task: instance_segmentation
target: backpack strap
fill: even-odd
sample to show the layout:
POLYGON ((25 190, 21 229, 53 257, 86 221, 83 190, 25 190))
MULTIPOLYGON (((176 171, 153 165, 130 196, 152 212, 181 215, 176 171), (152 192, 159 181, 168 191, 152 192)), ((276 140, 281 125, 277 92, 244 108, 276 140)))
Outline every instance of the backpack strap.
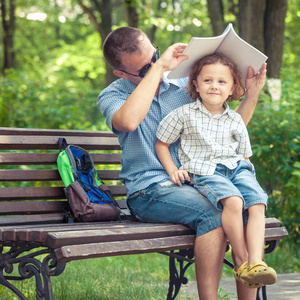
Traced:
POLYGON ((59 151, 60 152, 64 151, 63 150, 64 148, 65 150, 68 145, 67 142, 65 138, 61 138, 61 137, 58 139, 59 151))

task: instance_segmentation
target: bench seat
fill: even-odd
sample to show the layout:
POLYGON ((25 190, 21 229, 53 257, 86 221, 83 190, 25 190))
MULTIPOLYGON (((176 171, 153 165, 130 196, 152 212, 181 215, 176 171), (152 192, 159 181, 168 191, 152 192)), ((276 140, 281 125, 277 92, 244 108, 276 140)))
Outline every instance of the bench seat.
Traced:
MULTIPOLYGON (((26 254, 22 259, 23 253, 28 253, 32 259, 42 252, 47 256, 43 261, 36 262, 36 271, 29 277, 36 276, 36 289, 37 299, 53 299, 51 284, 51 276, 59 276, 64 270, 66 263, 70 261, 100 257, 138 254, 155 252, 169 256, 170 264, 170 279, 167 299, 175 299, 180 289, 181 284, 188 282, 184 275, 188 266, 194 262, 194 255, 193 250, 195 239, 195 232, 184 225, 156 223, 143 223, 130 218, 126 205, 126 188, 118 181, 121 154, 120 147, 116 136, 109 132, 65 130, 25 129, 0 127, 0 251, 0 283, 10 289, 21 299, 26 299, 22 292, 17 290, 10 281, 28 279, 21 271, 18 277, 8 275, 15 269, 25 268, 28 263, 26 254), (88 150, 92 155, 99 177, 107 184, 120 205, 124 214, 121 221, 81 223, 64 223, 63 218, 66 201, 62 183, 56 165, 56 160, 58 153, 58 146, 57 142, 59 137, 64 137, 69 144, 74 144, 88 150)), ((277 218, 266 218, 265 240, 266 244, 265 253, 271 253, 278 245, 280 240, 288 235, 287 230, 277 218)), ((225 261, 228 265, 232 266, 231 262, 225 261)))

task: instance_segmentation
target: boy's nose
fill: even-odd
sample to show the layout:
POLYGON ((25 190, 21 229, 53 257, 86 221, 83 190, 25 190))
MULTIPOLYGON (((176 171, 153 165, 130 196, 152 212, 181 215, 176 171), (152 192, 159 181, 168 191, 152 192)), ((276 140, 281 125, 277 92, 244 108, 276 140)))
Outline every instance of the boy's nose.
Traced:
POLYGON ((214 82, 211 83, 211 88, 213 89, 217 89, 217 84, 214 82))

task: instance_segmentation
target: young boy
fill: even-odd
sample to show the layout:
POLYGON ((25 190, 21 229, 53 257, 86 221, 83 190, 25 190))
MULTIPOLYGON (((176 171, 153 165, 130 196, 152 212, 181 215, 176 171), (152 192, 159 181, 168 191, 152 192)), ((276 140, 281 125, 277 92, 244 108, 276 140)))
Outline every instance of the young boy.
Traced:
POLYGON ((196 101, 178 108, 166 116, 158 126, 157 135, 156 151, 159 158, 173 182, 181 186, 183 182, 188 181, 219 210, 223 210, 221 219, 224 231, 231 244, 235 257, 236 265, 234 271, 235 277, 243 282, 245 286, 256 288, 268 284, 275 284, 277 276, 275 270, 267 266, 262 260, 265 226, 265 212, 268 197, 256 180, 254 168, 248 159, 252 154, 250 142, 246 127, 240 115, 229 108, 226 102, 239 99, 246 92, 236 65, 222 54, 212 54, 201 59, 196 62, 190 74, 188 86, 190 97, 196 101), (175 166, 169 151, 169 146, 180 139, 179 156, 181 164, 180 170, 175 166), (249 216, 245 234, 244 229, 243 212, 247 208, 249 216))

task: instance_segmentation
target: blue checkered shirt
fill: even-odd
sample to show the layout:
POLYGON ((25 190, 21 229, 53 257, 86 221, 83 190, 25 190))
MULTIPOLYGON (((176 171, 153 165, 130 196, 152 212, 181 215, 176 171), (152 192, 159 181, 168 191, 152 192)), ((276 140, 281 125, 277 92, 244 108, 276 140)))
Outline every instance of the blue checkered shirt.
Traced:
POLYGON ((157 138, 166 143, 170 144, 180 140, 179 153, 179 159, 183 169, 191 173, 199 175, 213 175, 217 164, 222 164, 231 169, 237 168, 237 162, 246 157, 252 156, 251 145, 246 127, 240 115, 229 108, 227 104, 224 113, 212 116, 199 99, 191 103, 183 106, 173 111, 161 121, 158 127, 157 134, 157 138))
MULTIPOLYGON (((117 135, 122 149, 121 161, 122 165, 122 169, 120 173, 120 179, 126 186, 128 196, 135 192, 143 189, 155 182, 161 182, 170 180, 167 173, 161 164, 155 152, 156 132, 159 122, 168 114, 175 109, 193 101, 186 93, 186 91, 183 87, 187 84, 187 78, 176 80, 168 80, 165 76, 160 86, 158 98, 154 97, 148 113, 136 130, 132 132, 122 132, 115 130, 112 126, 112 118, 115 112, 125 103, 127 99, 137 86, 128 80, 122 79, 118 79, 102 91, 98 97, 97 105, 105 118, 107 125, 113 133, 117 135)), ((180 164, 178 158, 178 142, 169 147, 174 162, 179 168, 180 164)))

